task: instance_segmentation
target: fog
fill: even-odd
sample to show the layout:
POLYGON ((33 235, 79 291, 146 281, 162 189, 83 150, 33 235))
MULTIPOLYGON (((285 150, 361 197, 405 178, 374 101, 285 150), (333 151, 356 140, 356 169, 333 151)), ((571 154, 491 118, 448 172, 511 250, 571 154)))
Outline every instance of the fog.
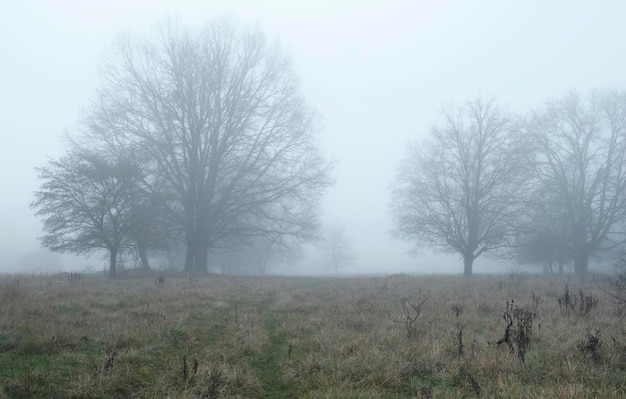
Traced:
MULTIPOLYGON (((582 92, 598 88, 626 88, 626 26, 623 22, 626 5, 619 1, 594 2, 411 1, 319 1, 309 4, 285 1, 116 1, 98 2, 28 1, 6 3, 0 16, 0 110, 2 136, 0 178, 2 193, 0 204, 0 272, 88 269, 101 270, 104 263, 97 255, 89 259, 43 255, 37 237, 41 235, 41 223, 29 207, 38 184, 35 167, 64 152, 64 133, 76 127, 83 109, 93 100, 106 50, 122 32, 143 33, 170 16, 185 24, 199 24, 211 17, 226 15, 254 25, 289 49, 306 99, 322 116, 321 146, 325 156, 337 161, 333 176, 337 182, 324 197, 322 221, 345 228, 358 259, 341 271, 346 273, 461 272, 462 262, 458 256, 440 256, 424 252, 415 257, 408 254, 411 244, 391 239, 390 185, 409 142, 427 137, 431 126, 440 120, 439 106, 450 101, 461 103, 479 94, 494 99, 514 112, 525 113, 572 88, 582 92)), ((331 272, 320 254, 310 253, 295 272, 331 272)), ((500 266, 482 257, 476 260, 475 272, 495 271, 500 266)), ((275 272, 294 272, 284 267, 275 272)))

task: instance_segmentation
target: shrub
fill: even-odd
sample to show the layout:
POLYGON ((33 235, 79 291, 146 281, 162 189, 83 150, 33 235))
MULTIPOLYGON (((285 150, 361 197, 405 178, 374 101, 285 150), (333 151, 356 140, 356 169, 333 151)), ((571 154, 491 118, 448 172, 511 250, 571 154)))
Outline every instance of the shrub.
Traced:
POLYGON ((520 308, 514 305, 514 301, 507 301, 505 311, 503 317, 507 324, 505 330, 504 337, 497 342, 498 346, 505 342, 508 346, 510 354, 515 352, 514 347, 517 347, 517 356, 522 363, 525 363, 525 355, 532 336, 532 331, 533 321, 536 315, 529 311, 520 308))
POLYGON ((581 339, 577 345, 577 349, 583 354, 589 357, 594 361, 598 361, 600 358, 599 350, 602 345, 602 341, 600 339, 600 332, 597 328, 594 333, 588 332, 585 338, 581 339))

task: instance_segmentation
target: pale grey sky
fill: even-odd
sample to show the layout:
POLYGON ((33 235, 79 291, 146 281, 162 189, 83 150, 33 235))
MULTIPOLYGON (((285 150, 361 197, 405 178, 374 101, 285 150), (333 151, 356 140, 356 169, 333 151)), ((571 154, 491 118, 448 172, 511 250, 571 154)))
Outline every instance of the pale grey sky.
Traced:
MULTIPOLYGON (((431 125, 438 122, 438 109, 444 101, 462 102, 479 94, 493 97, 514 111, 525 112, 573 88, 583 91, 595 88, 626 87, 626 23, 626 3, 621 1, 441 1, 325 1, 305 2, 283 1, 168 1, 164 0, 114 1, 23 0, 6 3, 0 16, 0 125, 2 141, 0 148, 0 254, 0 271, 15 271, 25 254, 39 248, 40 223, 28 207, 38 183, 33 168, 63 152, 62 132, 75 126, 81 110, 92 100, 103 54, 121 32, 149 32, 157 23, 172 15, 182 23, 197 24, 214 16, 232 15, 247 23, 254 23, 290 50, 305 96, 326 120, 321 142, 325 154, 339 161, 335 173, 337 183, 324 202, 324 221, 344 226, 360 256, 352 271, 435 271, 434 257, 410 258, 405 253, 410 245, 389 239, 389 186, 408 142, 427 136, 431 125)), ((460 272, 461 266, 454 258, 445 261, 440 270, 460 272)), ((481 259, 476 262, 476 271, 481 272, 481 259)))

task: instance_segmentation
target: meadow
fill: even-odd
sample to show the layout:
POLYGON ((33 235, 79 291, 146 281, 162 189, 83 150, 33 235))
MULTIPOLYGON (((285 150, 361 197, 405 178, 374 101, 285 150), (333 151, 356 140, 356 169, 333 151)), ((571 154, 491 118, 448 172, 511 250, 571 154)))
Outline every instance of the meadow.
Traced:
POLYGON ((626 333, 623 307, 615 303, 603 276, 585 278, 517 275, 463 276, 314 277, 247 277, 172 275, 110 280, 89 274, 71 282, 62 274, 47 276, 5 276, 0 279, 0 398, 473 398, 595 398, 626 397, 626 333))

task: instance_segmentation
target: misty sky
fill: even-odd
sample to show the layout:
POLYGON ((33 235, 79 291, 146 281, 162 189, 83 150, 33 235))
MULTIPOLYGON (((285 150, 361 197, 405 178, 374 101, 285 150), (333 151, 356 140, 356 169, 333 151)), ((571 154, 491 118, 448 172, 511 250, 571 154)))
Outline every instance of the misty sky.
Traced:
MULTIPOLYGON (((438 122, 440 104, 450 101, 463 102, 477 95, 493 97, 513 111, 526 112, 552 98, 562 96, 572 87, 584 92, 593 88, 626 87, 626 23, 626 2, 618 1, 365 1, 317 1, 306 4, 292 1, 176 1, 154 0, 130 1, 39 1, 24 0, 3 3, 0 24, 0 123, 2 138, 0 158, 0 255, 0 271, 16 271, 25 255, 38 249, 41 224, 29 207, 38 184, 33 168, 62 153, 64 130, 73 131, 82 109, 93 100, 99 71, 106 50, 121 32, 150 32, 158 22, 173 16, 182 23, 196 25, 212 17, 227 15, 258 26, 290 50, 306 99, 325 119, 321 142, 325 155, 338 161, 334 176, 338 180, 325 199, 323 221, 344 226, 360 259, 348 271, 414 272, 462 271, 462 263, 454 257, 443 261, 427 256, 412 258, 406 255, 410 245, 390 239, 389 186, 409 141, 418 140, 428 134, 431 125, 438 122)), ((477 272, 487 270, 480 257, 474 266, 477 272)))

